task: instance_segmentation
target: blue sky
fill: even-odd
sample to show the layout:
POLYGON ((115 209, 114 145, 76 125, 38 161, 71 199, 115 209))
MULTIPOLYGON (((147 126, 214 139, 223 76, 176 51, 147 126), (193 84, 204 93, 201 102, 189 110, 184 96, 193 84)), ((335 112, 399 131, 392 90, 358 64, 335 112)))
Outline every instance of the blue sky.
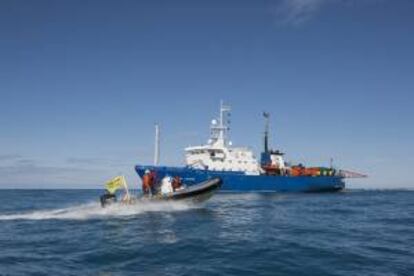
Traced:
POLYGON ((272 145, 288 153, 286 159, 311 165, 327 165, 332 156, 336 166, 369 174, 369 179, 349 182, 352 188, 414 188, 411 174, 414 152, 413 106, 414 100, 414 1, 364 0, 177 1, 22 1, 2 0, 0 6, 0 188, 98 188, 105 180, 119 173, 125 174, 132 186, 138 182, 133 165, 151 163, 153 156, 153 124, 159 121, 162 129, 161 163, 175 165, 183 163, 183 147, 206 142, 209 132, 209 122, 215 115, 221 98, 233 108, 231 137, 234 145, 250 145, 258 154, 261 148, 263 125, 261 113, 265 109, 272 114, 272 145))

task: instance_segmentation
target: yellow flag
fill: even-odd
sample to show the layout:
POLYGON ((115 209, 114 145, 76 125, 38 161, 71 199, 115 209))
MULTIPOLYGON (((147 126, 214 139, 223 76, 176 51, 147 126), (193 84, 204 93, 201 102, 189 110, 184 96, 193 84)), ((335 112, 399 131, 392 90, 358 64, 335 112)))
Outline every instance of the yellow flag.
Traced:
POLYGON ((113 179, 106 183, 106 187, 107 191, 111 194, 115 193, 120 187, 125 187, 125 181, 123 176, 118 176, 114 178, 113 179))

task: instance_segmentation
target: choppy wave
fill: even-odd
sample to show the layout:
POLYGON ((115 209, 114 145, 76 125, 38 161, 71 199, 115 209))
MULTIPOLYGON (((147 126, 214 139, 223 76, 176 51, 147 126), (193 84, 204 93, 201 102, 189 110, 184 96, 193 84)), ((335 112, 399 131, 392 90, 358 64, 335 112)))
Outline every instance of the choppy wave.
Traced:
POLYGON ((413 213, 414 192, 384 191, 361 191, 348 190, 343 193, 323 194, 291 194, 225 193, 217 194, 201 208, 184 202, 139 202, 131 206, 113 205, 102 209, 96 199, 100 191, 72 190, 33 191, 3 191, 0 206, 0 275, 73 275, 75 270, 78 274, 115 275, 119 274, 184 275, 307 275, 311 272, 315 275, 411 275, 413 270, 412 258, 414 254, 412 234, 414 228, 413 213))
POLYGON ((77 220, 96 219, 108 217, 119 217, 132 216, 150 212, 172 212, 183 211, 200 207, 184 202, 140 202, 130 205, 126 205, 116 204, 103 208, 96 202, 89 203, 65 208, 45 210, 38 210, 30 212, 6 214, 0 215, 0 221, 9 220, 48 220, 52 219, 71 220, 77 220))

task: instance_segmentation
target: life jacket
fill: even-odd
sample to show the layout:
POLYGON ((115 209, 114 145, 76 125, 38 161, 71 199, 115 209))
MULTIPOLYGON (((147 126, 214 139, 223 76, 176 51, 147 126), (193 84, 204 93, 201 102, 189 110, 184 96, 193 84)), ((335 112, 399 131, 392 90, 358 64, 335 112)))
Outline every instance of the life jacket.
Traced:
POLYGON ((149 175, 150 179, 149 177, 149 186, 151 187, 155 184, 156 178, 156 173, 153 171, 151 171, 149 175))
POLYGON ((143 190, 146 190, 150 188, 151 186, 151 176, 148 174, 144 174, 143 178, 142 179, 142 185, 143 190))

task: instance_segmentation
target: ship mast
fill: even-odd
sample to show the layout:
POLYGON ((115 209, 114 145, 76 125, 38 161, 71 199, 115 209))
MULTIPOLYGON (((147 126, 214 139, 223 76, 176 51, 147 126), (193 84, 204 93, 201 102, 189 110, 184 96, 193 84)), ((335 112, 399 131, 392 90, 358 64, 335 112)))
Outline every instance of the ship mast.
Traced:
POLYGON ((155 124, 155 137, 154 160, 154 165, 157 166, 159 165, 160 151, 160 134, 159 125, 157 124, 155 124))
POLYGON ((264 141, 264 152, 267 153, 268 153, 269 149, 268 147, 269 131, 269 120, 270 114, 267 112, 263 112, 263 115, 265 119, 265 124, 264 141))

